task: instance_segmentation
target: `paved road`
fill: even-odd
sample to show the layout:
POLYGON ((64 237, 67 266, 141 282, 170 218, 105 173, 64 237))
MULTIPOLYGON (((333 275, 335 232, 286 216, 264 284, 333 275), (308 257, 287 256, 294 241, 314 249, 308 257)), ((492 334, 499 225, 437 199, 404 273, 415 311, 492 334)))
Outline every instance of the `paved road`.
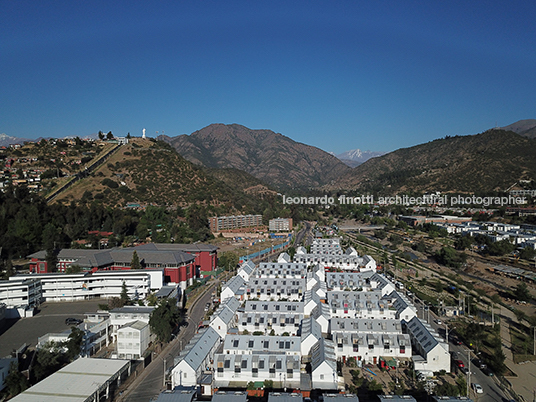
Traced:
POLYGON ((202 319, 204 315, 204 307, 206 303, 210 301, 215 282, 210 282, 210 290, 206 291, 204 295, 191 306, 188 312, 188 326, 182 326, 177 338, 170 343, 159 356, 158 356, 148 365, 140 376, 140 379, 136 379, 123 394, 116 399, 116 401, 139 402, 146 402, 155 397, 164 390, 163 380, 164 364, 164 358, 167 367, 171 366, 175 357, 180 354, 181 346, 184 347, 197 331, 198 324, 202 319))

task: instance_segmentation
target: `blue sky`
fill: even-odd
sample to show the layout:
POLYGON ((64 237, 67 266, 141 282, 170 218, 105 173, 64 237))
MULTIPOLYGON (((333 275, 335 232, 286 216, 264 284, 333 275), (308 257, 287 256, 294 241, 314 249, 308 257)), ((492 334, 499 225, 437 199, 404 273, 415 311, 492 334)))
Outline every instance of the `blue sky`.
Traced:
POLYGON ((383 152, 414 145, 449 135, 478 133, 496 125, 504 126, 521 119, 536 118, 536 2, 532 1, 224 1, 5 1, 0 1, 0 133, 23 138, 79 136, 110 130, 116 135, 140 135, 144 126, 150 136, 163 131, 170 136, 189 134, 212 123, 237 123, 252 128, 271 129, 295 140, 338 153, 357 148, 383 152))

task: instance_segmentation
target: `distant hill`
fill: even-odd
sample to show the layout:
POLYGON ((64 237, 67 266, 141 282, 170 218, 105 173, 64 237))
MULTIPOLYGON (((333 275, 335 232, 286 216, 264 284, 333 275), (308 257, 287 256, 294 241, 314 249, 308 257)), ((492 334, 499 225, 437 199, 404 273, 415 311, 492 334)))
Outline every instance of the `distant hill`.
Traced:
POLYGON ((6 146, 17 144, 22 144, 29 141, 35 141, 29 139, 23 138, 19 138, 10 136, 4 133, 0 133, 0 146, 6 146))
POLYGON ((382 156, 371 159, 340 178, 330 189, 353 189, 392 193, 400 191, 414 191, 471 192, 504 190, 517 181, 536 179, 536 140, 523 137, 511 131, 493 129, 477 135, 447 137, 409 148, 400 149, 382 156))
POLYGON ((220 124, 213 124, 189 135, 181 135, 173 138, 162 136, 157 138, 171 144, 180 154, 193 163, 212 168, 235 168, 246 172, 267 183, 280 188, 306 188, 322 186, 331 182, 350 170, 347 166, 335 157, 320 149, 315 147, 296 142, 285 136, 269 130, 253 130, 237 124, 228 125, 220 124))
POLYGON ((129 144, 123 146, 100 167, 88 177, 84 178, 62 193, 54 202, 97 202, 105 205, 122 207, 130 203, 161 205, 186 207, 192 204, 201 204, 220 208, 224 212, 231 210, 240 211, 244 210, 248 211, 260 207, 263 199, 275 197, 275 192, 271 191, 259 180, 244 172, 230 170, 222 171, 213 171, 193 164, 182 157, 167 143, 147 139, 133 138, 129 144), (257 193, 248 193, 246 188, 256 186, 266 191, 257 193))
POLYGON ((359 149, 355 149, 353 150, 347 151, 340 154, 336 155, 337 158, 347 165, 351 167, 355 167, 361 164, 374 157, 380 156, 385 153, 380 152, 366 151, 362 151, 359 149))
POLYGON ((504 130, 507 131, 512 131, 518 134, 528 138, 532 138, 532 139, 536 138, 536 119, 528 119, 524 120, 521 120, 509 125, 501 128, 504 130))

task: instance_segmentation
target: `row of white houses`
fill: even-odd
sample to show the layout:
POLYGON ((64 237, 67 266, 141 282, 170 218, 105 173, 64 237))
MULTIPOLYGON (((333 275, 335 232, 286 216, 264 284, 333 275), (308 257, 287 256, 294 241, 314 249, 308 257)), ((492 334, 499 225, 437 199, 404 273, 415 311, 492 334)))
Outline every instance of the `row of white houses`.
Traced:
MULTIPOLYGON (((359 364, 372 363, 395 359, 399 362, 416 361, 418 369, 435 371, 444 370, 449 371, 448 347, 431 328, 417 317, 417 310, 390 280, 372 270, 355 267, 354 271, 334 272, 327 263, 290 262, 288 255, 282 254, 276 263, 265 263, 256 268, 252 262, 242 264, 234 277, 222 286, 220 306, 211 318, 208 328, 199 333, 170 369, 172 385, 195 385, 206 374, 212 375, 213 388, 246 387, 248 383, 271 378, 276 386, 287 387, 316 388, 333 390, 344 389, 344 385, 337 372, 337 362, 354 358, 359 364), (310 364, 310 376, 306 371, 306 363, 310 364), (287 287, 298 291, 293 293, 286 292, 287 287)), ((335 250, 335 254, 321 254, 330 262, 347 257, 334 242, 324 242, 318 249, 335 250)))

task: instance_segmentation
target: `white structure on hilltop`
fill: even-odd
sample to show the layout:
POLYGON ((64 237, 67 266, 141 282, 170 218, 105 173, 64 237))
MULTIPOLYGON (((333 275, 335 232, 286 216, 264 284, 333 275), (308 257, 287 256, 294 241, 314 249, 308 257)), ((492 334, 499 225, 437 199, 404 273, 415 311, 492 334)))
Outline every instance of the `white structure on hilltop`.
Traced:
POLYGON ((142 130, 142 139, 146 139, 146 130, 144 127, 142 130))

